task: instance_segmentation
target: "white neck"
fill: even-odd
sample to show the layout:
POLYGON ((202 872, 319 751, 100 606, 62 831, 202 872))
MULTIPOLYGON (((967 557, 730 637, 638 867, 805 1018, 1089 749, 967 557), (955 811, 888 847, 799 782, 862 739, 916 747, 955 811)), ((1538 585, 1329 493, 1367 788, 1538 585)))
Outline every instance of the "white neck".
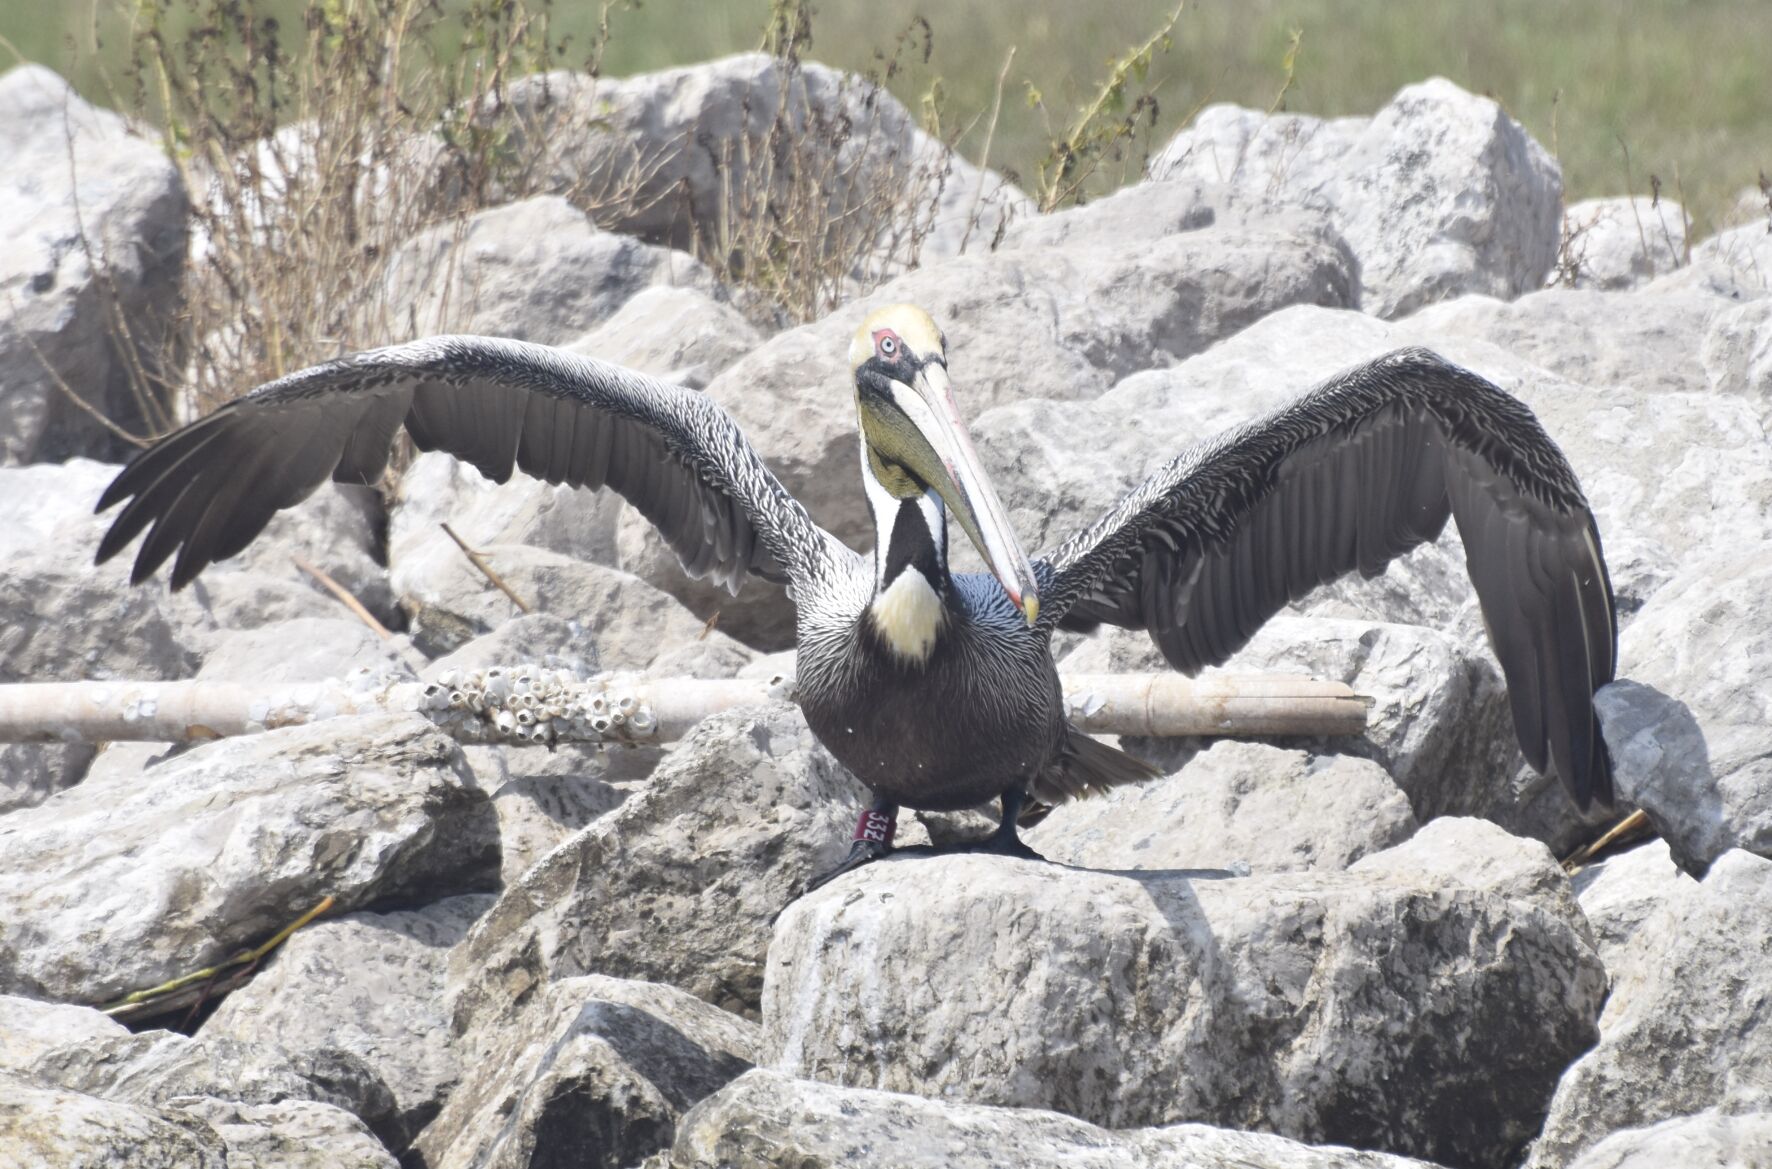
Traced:
MULTIPOLYGON (((863 440, 862 477, 876 528, 875 559, 876 591, 868 610, 875 628, 894 655, 907 662, 923 663, 933 650, 946 619, 946 609, 935 583, 914 565, 903 565, 893 571, 887 560, 894 529, 904 502, 892 496, 874 476, 863 440)), ((946 564, 945 508, 939 496, 927 491, 914 501, 934 542, 938 564, 946 564)))

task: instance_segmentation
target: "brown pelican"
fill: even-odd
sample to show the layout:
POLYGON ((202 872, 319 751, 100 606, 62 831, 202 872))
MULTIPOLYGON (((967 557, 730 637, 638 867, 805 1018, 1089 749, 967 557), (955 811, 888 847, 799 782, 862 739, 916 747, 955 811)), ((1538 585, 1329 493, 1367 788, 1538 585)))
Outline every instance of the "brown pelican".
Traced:
POLYGON ((903 304, 869 314, 851 344, 862 478, 877 533, 873 555, 856 554, 818 526, 766 467, 730 417, 704 395, 551 347, 476 336, 445 336, 366 352, 274 380, 151 446, 124 468, 97 504, 101 511, 129 498, 96 552, 102 563, 146 530, 131 577, 139 583, 175 554, 172 588, 243 549, 279 510, 297 504, 326 480, 376 482, 402 424, 419 448, 446 450, 501 483, 517 469, 554 483, 613 488, 654 523, 690 573, 737 587, 750 574, 785 583, 797 608, 798 698, 813 732, 874 793, 840 872, 889 851, 898 807, 954 809, 1000 798, 1002 825, 981 848, 1030 856, 1016 828, 1026 798, 1052 803, 1152 775, 1150 768, 1068 726, 1049 644, 1055 629, 1145 628, 1174 668, 1191 673, 1226 660, 1286 603, 1355 568, 1370 576, 1456 518, 1483 615, 1507 681, 1518 741, 1533 767, 1554 770, 1578 806, 1612 800, 1611 771, 1591 699, 1613 677, 1616 643, 1613 598, 1594 521, 1569 464, 1529 410, 1489 382, 1422 349, 1404 349, 1339 374, 1282 409, 1185 450, 1086 529, 1038 559, 1026 557, 970 442, 950 388, 945 337, 922 310, 903 304), (950 515, 988 563, 988 576, 949 573, 946 524, 950 515))

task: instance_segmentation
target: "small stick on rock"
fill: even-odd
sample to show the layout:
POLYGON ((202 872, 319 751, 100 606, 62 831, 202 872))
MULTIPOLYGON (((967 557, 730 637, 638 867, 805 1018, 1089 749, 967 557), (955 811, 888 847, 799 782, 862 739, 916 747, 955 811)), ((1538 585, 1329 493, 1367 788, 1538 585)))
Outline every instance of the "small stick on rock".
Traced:
POLYGON ((369 612, 365 606, 329 574, 299 555, 293 555, 292 560, 296 567, 309 575, 328 591, 383 640, 391 640, 394 635, 369 612))
POLYGON ((461 549, 473 565, 495 586, 501 591, 525 614, 533 611, 530 605, 517 595, 492 568, 483 554, 473 549, 452 529, 448 523, 444 522, 440 526, 461 549))

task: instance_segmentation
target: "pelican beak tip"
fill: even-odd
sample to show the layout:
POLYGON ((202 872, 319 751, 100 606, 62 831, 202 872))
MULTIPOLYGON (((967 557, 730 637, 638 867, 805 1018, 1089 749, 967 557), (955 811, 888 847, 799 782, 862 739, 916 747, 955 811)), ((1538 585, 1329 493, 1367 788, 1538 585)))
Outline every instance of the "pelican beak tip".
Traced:
POLYGON ((1030 592, 1023 598, 1022 609, 1025 615, 1029 627, 1033 627, 1036 623, 1039 610, 1039 598, 1030 592))

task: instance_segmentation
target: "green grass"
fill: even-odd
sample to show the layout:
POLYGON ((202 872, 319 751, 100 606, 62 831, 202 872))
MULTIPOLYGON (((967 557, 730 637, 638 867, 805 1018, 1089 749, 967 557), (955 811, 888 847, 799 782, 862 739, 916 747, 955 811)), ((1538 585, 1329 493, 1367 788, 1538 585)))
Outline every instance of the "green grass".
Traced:
MULTIPOLYGON (((1571 199, 1621 193, 1628 188, 1647 194, 1652 173, 1671 197, 1682 191, 1702 235, 1725 216, 1738 194, 1772 165, 1772 0, 1642 0, 1628 7, 1609 0, 1198 0, 1183 14, 1172 52, 1157 62, 1160 144, 1202 103, 1225 100, 1267 108, 1281 88, 1283 58, 1295 29, 1303 36, 1285 109, 1328 115, 1372 112, 1400 86, 1437 73, 1497 99, 1548 147, 1555 141, 1571 199)), ((934 44, 926 66, 919 46, 890 86, 912 109, 939 78, 950 123, 989 110, 996 76, 1011 45, 1017 50, 991 160, 1029 178, 1047 146, 1045 127, 1023 98, 1031 82, 1058 111, 1076 107, 1113 57, 1149 34, 1173 8, 1173 0, 966 2, 962 0, 824 0, 815 17, 811 57, 846 68, 870 69, 919 12, 927 16, 934 44)), ((642 6, 614 12, 604 70, 617 75, 685 63, 756 46, 768 0, 644 0, 642 6)), ((24 55, 72 76, 83 92, 102 101, 101 64, 120 77, 129 38, 108 0, 67 0, 64 4, 0 4, 0 33, 24 55)), ((584 44, 596 26, 596 4, 556 0, 554 30, 584 44)), ((265 11, 295 13, 301 0, 258 0, 265 11)))

